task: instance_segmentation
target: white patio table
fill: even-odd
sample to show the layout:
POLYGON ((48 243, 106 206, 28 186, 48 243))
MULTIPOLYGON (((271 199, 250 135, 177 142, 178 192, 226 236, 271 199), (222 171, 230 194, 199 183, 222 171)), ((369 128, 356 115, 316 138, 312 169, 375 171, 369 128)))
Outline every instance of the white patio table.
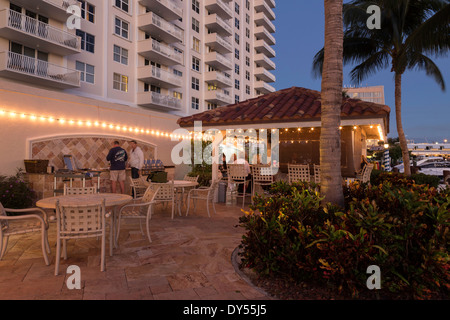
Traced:
MULTIPOLYGON (((105 206, 108 208, 113 208, 112 222, 112 226, 111 230, 113 233, 113 239, 116 239, 115 233, 116 229, 117 207, 124 205, 132 201, 134 199, 129 195, 122 194, 104 193, 99 193, 95 194, 69 195, 58 196, 47 198, 42 199, 36 202, 36 206, 40 208, 47 209, 56 209, 56 202, 59 201, 60 205, 81 205, 79 204, 87 205, 97 203, 105 199, 105 206)), ((115 243, 115 247, 117 247, 117 243, 115 243)))

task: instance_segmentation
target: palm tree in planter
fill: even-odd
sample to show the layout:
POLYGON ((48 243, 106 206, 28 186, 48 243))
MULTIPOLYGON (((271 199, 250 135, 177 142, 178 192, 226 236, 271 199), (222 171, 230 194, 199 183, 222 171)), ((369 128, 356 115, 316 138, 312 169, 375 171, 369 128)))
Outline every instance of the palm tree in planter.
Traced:
MULTIPOLYGON (((361 0, 354 0, 344 5, 344 24, 346 29, 344 36, 344 64, 350 63, 357 64, 350 73, 353 82, 358 83, 380 70, 390 67, 395 79, 395 110, 397 127, 404 165, 404 171, 407 175, 411 175, 410 161, 406 138, 402 123, 402 77, 406 70, 418 69, 423 70, 436 81, 443 91, 445 91, 445 82, 439 69, 429 56, 430 55, 437 57, 446 55, 450 48, 450 0, 377 0, 373 1, 361 0), (369 16, 367 9, 372 5, 377 5, 380 9, 381 29, 370 29, 367 23, 369 16)), ((321 74, 324 62, 324 51, 323 49, 314 56, 313 71, 317 74, 321 74)))
POLYGON ((343 73, 343 37, 344 37, 342 16, 343 4, 343 0, 324 0, 325 16, 325 40, 322 79, 321 98, 321 126, 320 149, 321 183, 321 191, 325 197, 324 201, 332 203, 344 207, 344 197, 342 188, 341 161, 341 144, 339 127, 342 101, 343 73))

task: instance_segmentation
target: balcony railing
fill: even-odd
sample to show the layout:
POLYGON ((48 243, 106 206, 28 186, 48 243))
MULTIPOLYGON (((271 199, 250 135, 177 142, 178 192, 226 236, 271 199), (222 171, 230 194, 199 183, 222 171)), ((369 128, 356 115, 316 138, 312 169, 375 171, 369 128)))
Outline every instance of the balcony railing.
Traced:
POLYGON ((155 92, 143 92, 139 93, 138 104, 144 106, 149 106, 160 107, 178 110, 182 109, 182 100, 180 100, 171 96, 165 95, 155 92))
POLYGON ((53 26, 47 24, 25 15, 12 10, 8 10, 8 27, 16 29, 21 31, 29 35, 31 35, 49 42, 70 48, 74 50, 80 51, 81 46, 81 42, 79 37, 70 33, 64 31, 53 26))
POLYGON ((169 20, 175 20, 183 17, 183 12, 182 8, 171 0, 140 0, 140 4, 148 8, 153 12, 158 12, 165 18, 169 20))
POLYGON ((181 41, 184 37, 184 31, 178 27, 173 24, 168 22, 162 18, 153 13, 152 16, 152 23, 162 29, 169 33, 181 41))
POLYGON ((205 21, 205 25, 212 31, 217 33, 224 34, 228 36, 233 34, 233 30, 230 24, 221 18, 219 15, 215 14, 211 14, 206 17, 205 21))
POLYGON ((139 79, 143 80, 143 81, 152 83, 155 82, 160 82, 165 83, 167 87, 182 87, 182 78, 172 73, 162 69, 155 66, 145 66, 138 69, 138 75, 139 79))
POLYGON ((179 52, 175 51, 174 47, 159 42, 153 39, 146 39, 148 40, 143 40, 138 43, 138 52, 142 55, 148 58, 153 59, 160 59, 161 63, 167 65, 175 63, 176 64, 183 64, 183 54, 179 52))
POLYGON ((32 76, 48 80, 70 86, 76 87, 80 87, 80 75, 79 71, 52 64, 51 63, 12 52, 7 52, 7 70, 32 76))

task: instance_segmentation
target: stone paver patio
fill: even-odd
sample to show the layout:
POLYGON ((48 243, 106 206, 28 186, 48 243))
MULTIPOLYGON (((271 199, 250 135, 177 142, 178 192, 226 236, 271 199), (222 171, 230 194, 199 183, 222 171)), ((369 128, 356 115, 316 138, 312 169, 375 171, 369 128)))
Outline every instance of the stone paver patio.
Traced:
POLYGON ((8 250, 0 264, 0 299, 7 300, 21 299, 30 300, 57 300, 61 299, 96 300, 202 300, 237 300, 270 299, 264 292, 254 287, 243 279, 235 270, 231 256, 241 240, 243 229, 237 226, 239 217, 242 213, 239 207, 222 204, 216 204, 217 213, 208 218, 205 207, 200 204, 195 214, 191 211, 188 217, 176 215, 174 220, 170 220, 170 208, 157 207, 152 219, 151 234, 153 242, 149 243, 146 235, 141 235, 138 221, 125 221, 122 225, 119 242, 119 248, 114 250, 114 256, 110 258, 107 244, 106 272, 100 272, 100 241, 96 239, 73 240, 68 242, 68 260, 61 259, 60 276, 54 276, 56 225, 52 224, 49 231, 49 240, 52 251, 50 255, 51 265, 46 267, 43 259, 40 244, 40 237, 39 233, 23 236, 15 236, 10 238, 8 250), (68 290, 66 281, 69 276, 66 272, 69 265, 78 265, 81 270, 81 289, 68 290))

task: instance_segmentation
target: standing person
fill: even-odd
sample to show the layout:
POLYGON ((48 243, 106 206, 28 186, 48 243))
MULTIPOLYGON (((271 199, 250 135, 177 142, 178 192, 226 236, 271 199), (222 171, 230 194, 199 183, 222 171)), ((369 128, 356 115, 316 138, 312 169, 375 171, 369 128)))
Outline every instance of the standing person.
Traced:
POLYGON ((132 149, 130 156, 128 165, 131 167, 131 175, 133 179, 136 179, 140 177, 140 171, 142 168, 144 164, 144 154, 142 150, 137 144, 138 143, 134 140, 130 141, 130 145, 132 149))
POLYGON ((125 194, 125 187, 124 182, 126 179, 126 163, 128 159, 127 153, 124 149, 120 147, 119 141, 114 141, 113 147, 109 152, 106 159, 110 162, 110 176, 112 191, 112 193, 116 193, 117 186, 117 182, 119 182, 121 194, 125 194))

